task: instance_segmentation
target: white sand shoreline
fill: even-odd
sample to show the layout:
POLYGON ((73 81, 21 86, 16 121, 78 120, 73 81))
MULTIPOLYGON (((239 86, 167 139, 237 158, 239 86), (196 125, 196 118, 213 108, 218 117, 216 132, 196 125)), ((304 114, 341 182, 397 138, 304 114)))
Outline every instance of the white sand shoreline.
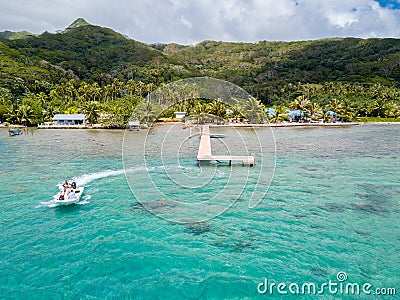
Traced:
POLYGON ((234 123, 218 125, 216 124, 210 124, 210 127, 336 127, 351 126, 360 125, 360 123, 353 122, 349 123, 276 123, 278 124, 273 123, 269 124, 270 123, 262 124, 238 124, 234 123))
MULTIPOLYGON (((253 124, 238 123, 220 124, 209 124, 210 128, 225 127, 244 127, 242 128, 251 127, 272 127, 276 128, 283 127, 289 128, 298 127, 343 127, 359 125, 400 125, 400 122, 354 122, 342 123, 339 122, 335 123, 275 123, 253 124)), ((98 126, 94 126, 70 125, 68 126, 64 125, 32 127, 28 127, 20 125, 11 125, 5 126, 4 124, 0 124, 0 128, 18 128, 41 129, 89 129, 102 130, 127 130, 124 128, 105 128, 98 126)), ((185 124, 182 122, 156 122, 151 125, 156 126, 181 123, 183 125, 185 124)), ((192 125, 195 127, 199 125, 192 125)))

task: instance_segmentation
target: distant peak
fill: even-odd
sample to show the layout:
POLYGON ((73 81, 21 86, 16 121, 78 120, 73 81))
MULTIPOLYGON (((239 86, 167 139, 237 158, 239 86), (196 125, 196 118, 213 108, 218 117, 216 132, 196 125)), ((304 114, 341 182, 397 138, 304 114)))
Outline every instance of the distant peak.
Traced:
POLYGON ((36 35, 24 30, 24 31, 17 32, 7 31, 9 30, 1 32, 0 33, 0 38, 3 38, 11 40, 23 39, 35 36, 38 36, 36 35))
POLYGON ((92 25, 86 21, 86 20, 82 18, 79 18, 75 20, 72 24, 67 27, 67 29, 71 29, 80 27, 90 25, 92 25))

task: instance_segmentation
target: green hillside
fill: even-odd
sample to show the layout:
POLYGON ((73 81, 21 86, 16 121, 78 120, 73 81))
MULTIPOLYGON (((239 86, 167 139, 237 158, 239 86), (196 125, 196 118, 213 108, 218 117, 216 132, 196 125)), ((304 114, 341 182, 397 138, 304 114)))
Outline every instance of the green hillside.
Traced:
POLYGON ((26 56, 40 61, 44 60, 65 70, 70 70, 81 79, 106 84, 113 78, 124 80, 132 79, 158 85, 163 82, 194 76, 208 76, 228 80, 246 89, 265 102, 271 102, 283 86, 288 83, 321 83, 331 81, 354 82, 369 84, 376 82, 398 86, 400 82, 400 39, 329 39, 313 41, 287 42, 230 43, 226 42, 205 41, 193 46, 184 46, 175 44, 159 45, 148 45, 128 38, 110 29, 92 25, 80 17, 59 34, 44 33, 40 36, 3 41, 11 48, 18 50, 26 56))
POLYGON ((348 118, 365 117, 396 116, 400 102, 400 39, 368 39, 342 38, 311 41, 239 43, 204 41, 196 45, 161 44, 149 45, 131 39, 110 29, 92 25, 80 17, 62 32, 37 35, 6 32, 0 33, 0 107, 0 118, 6 119, 5 110, 20 98, 31 104, 41 99, 36 111, 36 122, 44 121, 45 116, 38 116, 40 110, 45 111, 83 111, 86 102, 103 102, 99 110, 106 111, 109 101, 116 101, 119 108, 128 103, 134 103, 147 92, 165 83, 188 77, 207 76, 223 79, 239 85, 266 105, 301 107, 292 103, 301 102, 300 96, 307 103, 312 103, 324 108, 336 101, 344 112, 353 112, 348 118))
POLYGON ((162 53, 147 45, 127 38, 120 34, 110 29, 91 25, 87 25, 81 21, 76 21, 64 31, 56 34, 44 33, 37 37, 33 37, 28 39, 20 39, 5 42, 12 48, 17 49, 30 57, 45 60, 66 70, 72 70, 80 79, 101 81, 103 76, 109 77, 124 78, 147 79, 147 74, 143 67, 158 63, 161 65, 166 62, 166 58, 162 53))
POLYGON ((51 71, 49 70, 50 66, 47 64, 25 55, 18 50, 10 48, 4 43, 0 41, 0 83, 0 87, 9 88, 16 97, 30 90, 28 86, 32 88, 33 83, 36 81, 40 81, 44 80, 49 82, 56 78, 56 74, 57 72, 55 68, 51 71), (53 71, 54 76, 51 75, 53 71))
POLYGON ((164 45, 162 48, 165 53, 173 56, 187 67, 192 69, 194 74, 212 76, 230 81, 252 92, 258 97, 267 102, 271 101, 280 89, 287 83, 322 83, 332 81, 355 82, 370 84, 377 82, 399 86, 400 80, 400 40, 394 39, 360 39, 348 38, 346 39, 332 39, 298 42, 270 42, 264 41, 253 44, 249 43, 233 43, 206 41, 194 46, 182 46, 174 44, 164 45))
POLYGON ((22 39, 32 37, 37 35, 31 33, 27 31, 14 32, 10 31, 2 31, 4 32, 0 32, 0 38, 11 40, 22 39))

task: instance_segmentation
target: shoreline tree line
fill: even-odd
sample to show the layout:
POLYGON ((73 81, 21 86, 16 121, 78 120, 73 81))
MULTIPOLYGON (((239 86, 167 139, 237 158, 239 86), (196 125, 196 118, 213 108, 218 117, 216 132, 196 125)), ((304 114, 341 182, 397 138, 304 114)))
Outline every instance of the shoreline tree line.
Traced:
MULTIPOLYGON (((0 87, 0 119, 11 124, 25 124, 31 127, 44 122, 51 122, 54 114, 71 114, 82 113, 87 115, 88 123, 100 123, 107 128, 124 128, 136 106, 140 102, 150 93, 156 89, 154 84, 146 84, 140 81, 129 80, 125 82, 114 78, 113 82, 102 87, 95 83, 91 84, 84 81, 70 79, 46 88, 38 93, 27 91, 20 97, 15 98, 9 89, 0 87)), ((296 110, 304 112, 304 121, 321 119, 326 121, 330 120, 327 111, 334 111, 341 121, 347 121, 368 120, 368 118, 390 118, 396 121, 400 116, 400 89, 392 86, 388 86, 378 83, 368 86, 352 83, 330 82, 322 84, 287 84, 281 89, 275 105, 271 106, 273 110, 272 114, 266 111, 267 107, 258 100, 255 106, 265 112, 265 120, 276 122, 288 121, 287 115, 289 110, 296 110)), ((164 112, 160 116, 164 118, 173 118, 174 111, 185 111, 189 114, 210 114, 227 119, 243 120, 239 107, 229 107, 216 99, 215 101, 184 101, 180 104, 164 112)))

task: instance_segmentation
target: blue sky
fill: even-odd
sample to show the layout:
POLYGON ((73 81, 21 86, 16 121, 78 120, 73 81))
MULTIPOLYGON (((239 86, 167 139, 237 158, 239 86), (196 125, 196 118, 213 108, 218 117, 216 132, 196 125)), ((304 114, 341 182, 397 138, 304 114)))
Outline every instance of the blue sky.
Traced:
POLYGON ((82 17, 93 24, 111 28, 134 39, 148 43, 168 43, 193 44, 205 40, 256 42, 262 40, 281 40, 286 41, 319 39, 333 37, 387 37, 400 38, 400 0, 112 0, 0 0, 0 31, 7 30, 17 31, 27 30, 33 33, 52 32, 64 29, 77 18, 82 17))
POLYGON ((400 1, 394 0, 378 0, 378 1, 382 7, 387 7, 393 9, 400 9, 400 1))

